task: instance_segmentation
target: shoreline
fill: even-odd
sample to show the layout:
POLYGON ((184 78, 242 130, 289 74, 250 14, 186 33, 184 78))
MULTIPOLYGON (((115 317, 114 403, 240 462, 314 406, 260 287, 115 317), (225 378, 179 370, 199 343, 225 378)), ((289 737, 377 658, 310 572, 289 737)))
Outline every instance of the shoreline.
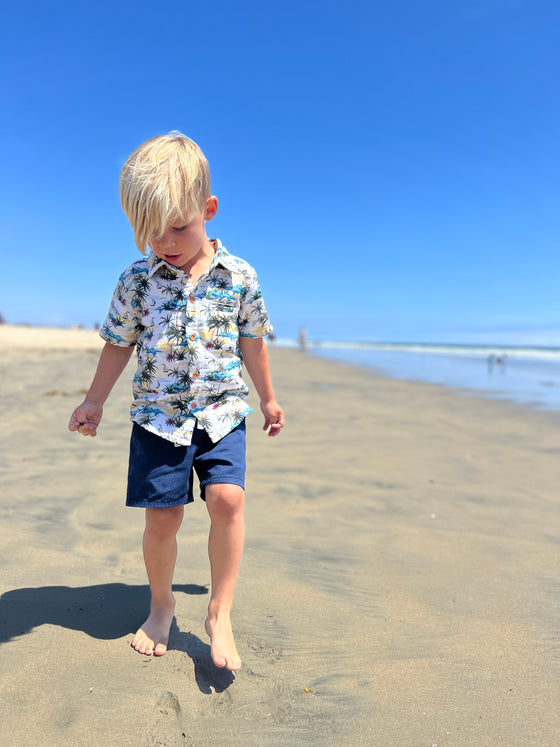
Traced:
POLYGON ((380 378, 388 378, 399 381, 427 383, 490 400, 517 403, 538 411, 551 412, 560 412, 560 365, 556 362, 540 361, 529 361, 514 358, 495 364, 479 357, 437 355, 425 352, 401 351, 384 352, 371 350, 365 351, 359 348, 348 348, 346 353, 342 355, 334 348, 326 352, 311 348, 307 353, 324 360, 339 361, 356 366, 380 378))
POLYGON ((310 355, 320 361, 324 361, 328 364, 341 365, 358 370, 364 375, 380 381, 392 381, 406 385, 432 388, 456 397, 478 400, 488 403, 502 405, 506 407, 518 408, 522 412, 536 413, 552 419, 560 419, 560 408, 544 406, 537 402, 528 401, 505 395, 500 396, 496 391, 489 389, 482 389, 454 384, 449 384, 402 376, 393 375, 382 369, 365 363, 353 362, 307 352, 306 355, 310 355))

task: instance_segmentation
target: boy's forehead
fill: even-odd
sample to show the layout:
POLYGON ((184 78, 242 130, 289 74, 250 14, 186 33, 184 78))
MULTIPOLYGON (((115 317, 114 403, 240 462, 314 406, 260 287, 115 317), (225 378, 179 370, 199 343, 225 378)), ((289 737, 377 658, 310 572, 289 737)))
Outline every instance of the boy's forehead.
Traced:
POLYGON ((179 212, 174 213, 167 222, 165 228, 172 227, 181 226, 190 223, 196 217, 203 214, 203 212, 196 209, 196 208, 189 211, 187 210, 179 212))
POLYGON ((183 224, 190 221, 192 215, 186 210, 182 211, 176 211, 168 218, 166 227, 170 227, 179 224, 183 224))

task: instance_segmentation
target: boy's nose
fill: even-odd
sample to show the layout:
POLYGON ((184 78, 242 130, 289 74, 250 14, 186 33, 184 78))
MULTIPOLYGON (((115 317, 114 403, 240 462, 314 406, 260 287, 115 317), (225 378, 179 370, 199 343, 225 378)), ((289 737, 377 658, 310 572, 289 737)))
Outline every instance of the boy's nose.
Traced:
POLYGON ((160 245, 165 247, 167 246, 171 246, 174 244, 174 240, 172 234, 169 232, 165 232, 161 237, 159 241, 160 245))

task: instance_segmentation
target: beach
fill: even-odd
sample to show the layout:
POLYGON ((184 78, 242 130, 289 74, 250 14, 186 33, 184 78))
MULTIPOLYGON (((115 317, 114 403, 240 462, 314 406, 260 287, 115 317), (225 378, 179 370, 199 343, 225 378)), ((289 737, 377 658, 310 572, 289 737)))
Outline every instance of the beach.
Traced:
POLYGON ((232 620, 244 668, 233 674, 213 667, 204 626, 210 579, 206 546, 209 522, 202 500, 186 507, 174 584, 177 605, 168 654, 159 658, 139 655, 130 648, 132 635, 145 618, 149 598, 141 550, 143 511, 124 507, 128 452, 131 363, 109 399, 97 438, 85 438, 67 430, 67 421, 91 381, 102 342, 94 331, 41 329, 0 325, 1 453, 0 741, 2 745, 303 745, 476 746, 558 745, 560 730, 559 568, 558 474, 560 414, 468 395, 437 385, 383 378, 343 363, 270 346, 269 353, 277 397, 286 412, 286 427, 277 439, 266 438, 254 394, 248 423, 247 538, 232 620))

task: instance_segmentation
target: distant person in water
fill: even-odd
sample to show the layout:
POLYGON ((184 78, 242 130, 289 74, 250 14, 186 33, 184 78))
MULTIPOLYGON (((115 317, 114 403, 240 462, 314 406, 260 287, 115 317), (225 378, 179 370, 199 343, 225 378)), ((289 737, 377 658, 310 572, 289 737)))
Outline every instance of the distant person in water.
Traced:
POLYGON ((306 329, 302 327, 299 331, 298 339, 299 349, 302 351, 307 351, 308 349, 307 336, 306 329))
POLYGON ((164 655, 176 606, 171 587, 177 552, 176 534, 183 520, 184 505, 193 501, 193 469, 197 473, 211 521, 208 544, 212 587, 205 627, 211 641, 211 656, 216 666, 236 671, 241 665, 232 630, 230 615, 244 541, 245 417, 251 410, 246 401, 248 390, 241 376, 242 360, 255 386, 269 437, 279 435, 285 419, 273 393, 264 338, 272 331, 254 270, 243 260, 229 254, 219 240, 206 238, 206 223, 217 213, 218 199, 211 194, 208 163, 197 144, 178 132, 144 142, 128 159, 120 175, 121 202, 134 231, 137 246, 144 255, 148 244, 152 253, 125 269, 118 282, 107 318, 99 333, 105 343, 93 381, 85 399, 71 415, 69 430, 95 437, 104 403, 136 348, 139 362, 134 380, 127 505, 146 508, 143 550, 152 599, 149 615, 133 637, 131 646, 142 654, 164 655))

